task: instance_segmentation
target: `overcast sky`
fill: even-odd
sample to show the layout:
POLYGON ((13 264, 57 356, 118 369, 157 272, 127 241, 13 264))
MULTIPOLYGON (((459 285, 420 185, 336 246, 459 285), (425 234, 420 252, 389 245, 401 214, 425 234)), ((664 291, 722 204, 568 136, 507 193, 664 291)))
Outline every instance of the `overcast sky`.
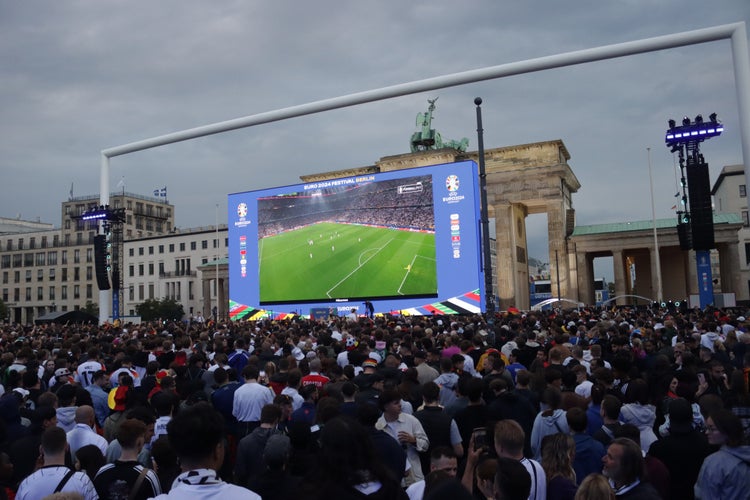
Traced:
MULTIPOLYGON (((76 196, 99 193, 100 150, 159 135, 304 103, 457 72, 750 19, 748 0, 487 1, 264 1, 122 0, 20 1, 0 0, 0 215, 60 224, 60 206, 72 187, 76 196)), ((474 97, 482 96, 486 149, 561 138, 572 155, 569 163, 583 186, 574 197, 578 225, 651 219, 647 148, 651 149, 657 217, 672 217, 676 188, 673 157, 662 142, 668 119, 716 112, 727 128, 723 135, 703 144, 713 183, 724 165, 742 163, 735 85, 729 40, 417 94, 225 133, 111 159, 111 190, 124 178, 126 191, 148 195, 163 185, 176 209, 176 224, 183 228, 215 224, 217 203, 224 223, 228 193, 298 183, 301 175, 374 164, 381 157, 408 152, 417 113, 426 109, 428 98, 439 97, 433 125, 446 139, 470 138, 470 150, 477 149, 474 97)), ((546 260, 543 229, 546 220, 529 220, 530 256, 546 260)))

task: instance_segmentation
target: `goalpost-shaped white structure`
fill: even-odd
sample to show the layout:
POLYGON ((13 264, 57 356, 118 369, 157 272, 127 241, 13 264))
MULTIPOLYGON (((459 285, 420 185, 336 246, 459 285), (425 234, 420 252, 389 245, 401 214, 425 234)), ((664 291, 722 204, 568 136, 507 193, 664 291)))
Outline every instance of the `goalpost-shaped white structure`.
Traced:
MULTIPOLYGON (((570 52, 425 79, 298 105, 202 126, 101 150, 100 205, 109 205, 110 183, 109 162, 110 158, 169 144, 243 128, 346 107, 418 93, 488 80, 644 53, 727 39, 731 39, 731 45, 737 93, 743 164, 750 158, 750 60, 745 23, 740 22, 730 24, 570 52)), ((111 290, 99 291, 99 322, 104 323, 109 319, 111 311, 111 290)), ((750 169, 745 168, 746 184, 750 186, 750 169)))

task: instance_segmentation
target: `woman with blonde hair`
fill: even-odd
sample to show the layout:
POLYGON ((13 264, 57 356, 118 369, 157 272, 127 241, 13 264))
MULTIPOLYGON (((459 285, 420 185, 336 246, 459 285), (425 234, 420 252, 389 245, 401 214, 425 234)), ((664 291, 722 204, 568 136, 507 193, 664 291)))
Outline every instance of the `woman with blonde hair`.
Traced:
POLYGON ((581 483, 575 495, 574 500, 615 500, 616 497, 606 477, 601 474, 590 474, 581 483))
POLYGON ((541 464, 547 479, 547 500, 573 500, 577 489, 575 472, 572 465, 575 453, 575 441, 569 434, 557 433, 543 437, 542 443, 542 453, 541 464))

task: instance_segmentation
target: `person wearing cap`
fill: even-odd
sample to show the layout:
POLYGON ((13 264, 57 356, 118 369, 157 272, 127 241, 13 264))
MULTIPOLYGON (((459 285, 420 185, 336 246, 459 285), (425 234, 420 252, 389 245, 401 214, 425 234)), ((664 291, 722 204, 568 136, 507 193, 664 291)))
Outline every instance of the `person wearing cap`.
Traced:
POLYGON ((67 367, 61 367, 56 369, 54 373, 54 377, 49 381, 49 387, 51 391, 57 393, 62 386, 65 385, 73 384, 74 382, 73 378, 70 371, 67 367))
POLYGON ((693 412, 690 402, 683 398, 671 399, 668 406, 669 428, 669 434, 651 445, 648 455, 655 457, 662 461, 670 472, 670 491, 672 498, 690 499, 694 498, 693 486, 697 479, 700 468, 704 460, 711 452, 705 435, 693 427, 693 412))
POLYGON ((363 372, 354 377, 352 381, 356 386, 358 390, 355 396, 356 403, 360 404, 367 403, 377 405, 379 396, 383 389, 384 379, 383 375, 378 372, 376 361, 367 358, 362 364, 363 372))

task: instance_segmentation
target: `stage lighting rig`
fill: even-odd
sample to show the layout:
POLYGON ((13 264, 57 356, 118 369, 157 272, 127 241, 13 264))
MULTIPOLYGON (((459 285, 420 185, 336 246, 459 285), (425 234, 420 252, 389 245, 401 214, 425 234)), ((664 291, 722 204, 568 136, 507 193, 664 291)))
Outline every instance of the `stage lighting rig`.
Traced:
POLYGON ((94 220, 100 220, 112 223, 125 223, 125 209, 123 208, 112 209, 107 205, 102 205, 90 209, 78 216, 73 216, 74 219, 80 219, 85 221, 94 220))
POLYGON ((672 119, 668 120, 669 128, 666 133, 665 141, 668 147, 672 148, 673 152, 677 150, 674 147, 694 141, 701 142, 706 139, 720 135, 724 129, 722 124, 718 122, 716 113, 710 114, 710 122, 706 123, 704 121, 702 115, 697 115, 692 123, 688 117, 683 118, 682 122, 682 126, 676 126, 676 122, 672 119))
POLYGON ((724 129, 723 125, 718 121, 716 113, 710 113, 709 122, 705 122, 702 115, 697 115, 692 122, 689 117, 683 117, 681 127, 672 119, 668 120, 668 129, 665 136, 665 142, 672 152, 677 152, 681 174, 682 202, 681 210, 677 210, 677 231, 681 250, 695 250, 696 266, 696 274, 699 279, 699 294, 701 307, 706 307, 714 302, 711 276, 710 253, 711 249, 716 248, 714 236, 712 200, 708 165, 700 151, 700 143, 707 139, 720 135, 724 129))

